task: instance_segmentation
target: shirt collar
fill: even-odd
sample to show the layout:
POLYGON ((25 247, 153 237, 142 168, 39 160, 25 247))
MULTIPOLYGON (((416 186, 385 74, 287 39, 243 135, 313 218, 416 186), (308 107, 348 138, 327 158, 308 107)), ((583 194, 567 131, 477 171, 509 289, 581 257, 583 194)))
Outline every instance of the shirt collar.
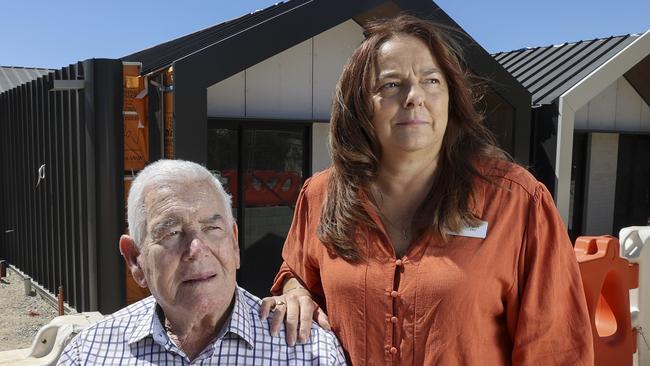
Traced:
POLYGON ((128 338, 128 343, 131 344, 139 341, 150 335, 158 334, 163 335, 164 330, 157 315, 157 303, 154 298, 151 296, 143 300, 146 311, 142 316, 138 317, 132 332, 128 338))
MULTIPOLYGON (((224 326, 218 333, 217 339, 224 337, 227 333, 232 333, 238 336, 248 343, 249 348, 254 348, 254 341, 251 317, 253 315, 250 307, 246 302, 246 296, 241 288, 237 285, 235 293, 235 303, 232 311, 224 326)), ((158 305, 154 298, 152 296, 141 301, 151 302, 145 305, 147 310, 136 323, 131 334, 128 338, 128 344, 132 344, 140 341, 149 336, 151 336, 158 343, 165 346, 171 343, 157 313, 158 305)))

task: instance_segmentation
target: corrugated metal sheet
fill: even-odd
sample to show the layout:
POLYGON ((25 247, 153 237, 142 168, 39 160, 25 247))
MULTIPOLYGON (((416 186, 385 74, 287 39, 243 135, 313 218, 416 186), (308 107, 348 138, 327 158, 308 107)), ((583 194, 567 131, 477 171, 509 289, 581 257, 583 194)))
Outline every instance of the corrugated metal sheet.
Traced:
POLYGON ((13 88, 24 83, 35 79, 52 71, 54 70, 36 68, 14 67, 0 66, 0 93, 13 88))
POLYGON ((627 35, 575 42, 543 47, 528 48, 493 54, 494 58, 523 85, 531 92, 533 105, 540 104, 549 104, 636 39, 640 36, 636 34, 627 35))
POLYGON ((255 26, 313 0, 293 0, 286 2, 280 2, 262 10, 259 10, 236 19, 230 20, 205 29, 153 47, 148 49, 131 54, 122 58, 123 61, 141 62, 143 64, 141 73, 145 74, 169 66, 175 61, 245 30, 255 26))

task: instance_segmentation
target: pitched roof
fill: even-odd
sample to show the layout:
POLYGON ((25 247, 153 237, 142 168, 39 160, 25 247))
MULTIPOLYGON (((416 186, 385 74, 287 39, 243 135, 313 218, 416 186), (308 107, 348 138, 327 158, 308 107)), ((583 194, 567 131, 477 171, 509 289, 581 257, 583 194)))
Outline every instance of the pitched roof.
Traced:
POLYGON ((175 61, 214 44, 283 14, 311 1, 312 0, 293 0, 284 2, 279 2, 267 8, 244 15, 238 18, 227 21, 155 46, 123 57, 122 61, 133 61, 143 63, 141 74, 146 74, 171 65, 175 61))
POLYGON ((615 55, 640 36, 637 33, 603 38, 573 42, 543 47, 525 48, 512 51, 493 54, 494 58, 524 86, 531 92, 533 105, 551 103, 574 85, 615 55))
POLYGON ((7 66, 0 66, 0 93, 15 87, 49 73, 53 71, 53 70, 38 68, 15 67, 7 66))

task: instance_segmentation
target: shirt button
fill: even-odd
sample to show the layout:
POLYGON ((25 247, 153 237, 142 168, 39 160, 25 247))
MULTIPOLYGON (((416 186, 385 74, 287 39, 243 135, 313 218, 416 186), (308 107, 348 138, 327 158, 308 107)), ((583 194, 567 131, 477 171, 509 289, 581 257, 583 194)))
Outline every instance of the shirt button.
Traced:
POLYGON ((390 351, 391 347, 390 345, 385 345, 385 347, 386 351, 390 351))
POLYGON ((391 297, 396 298, 397 298, 399 294, 398 293, 397 291, 392 291, 390 294, 391 297))
POLYGON ((392 316, 390 320, 393 324, 397 323, 398 320, 397 317, 393 316, 393 318, 392 316))
POLYGON ((399 267, 399 265, 400 267, 403 263, 401 259, 397 259, 395 262, 395 265, 399 267))
POLYGON ((390 349, 390 353, 395 354, 398 352, 397 348, 395 347, 391 347, 390 349))

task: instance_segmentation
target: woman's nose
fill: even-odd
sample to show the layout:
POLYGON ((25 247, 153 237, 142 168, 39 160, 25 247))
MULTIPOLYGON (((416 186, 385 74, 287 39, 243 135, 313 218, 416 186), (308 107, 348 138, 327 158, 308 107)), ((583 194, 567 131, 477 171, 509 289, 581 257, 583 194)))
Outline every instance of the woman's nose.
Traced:
POLYGON ((424 91, 419 84, 413 83, 406 89, 406 95, 404 99, 403 106, 406 109, 408 109, 423 105, 424 99, 424 91))

